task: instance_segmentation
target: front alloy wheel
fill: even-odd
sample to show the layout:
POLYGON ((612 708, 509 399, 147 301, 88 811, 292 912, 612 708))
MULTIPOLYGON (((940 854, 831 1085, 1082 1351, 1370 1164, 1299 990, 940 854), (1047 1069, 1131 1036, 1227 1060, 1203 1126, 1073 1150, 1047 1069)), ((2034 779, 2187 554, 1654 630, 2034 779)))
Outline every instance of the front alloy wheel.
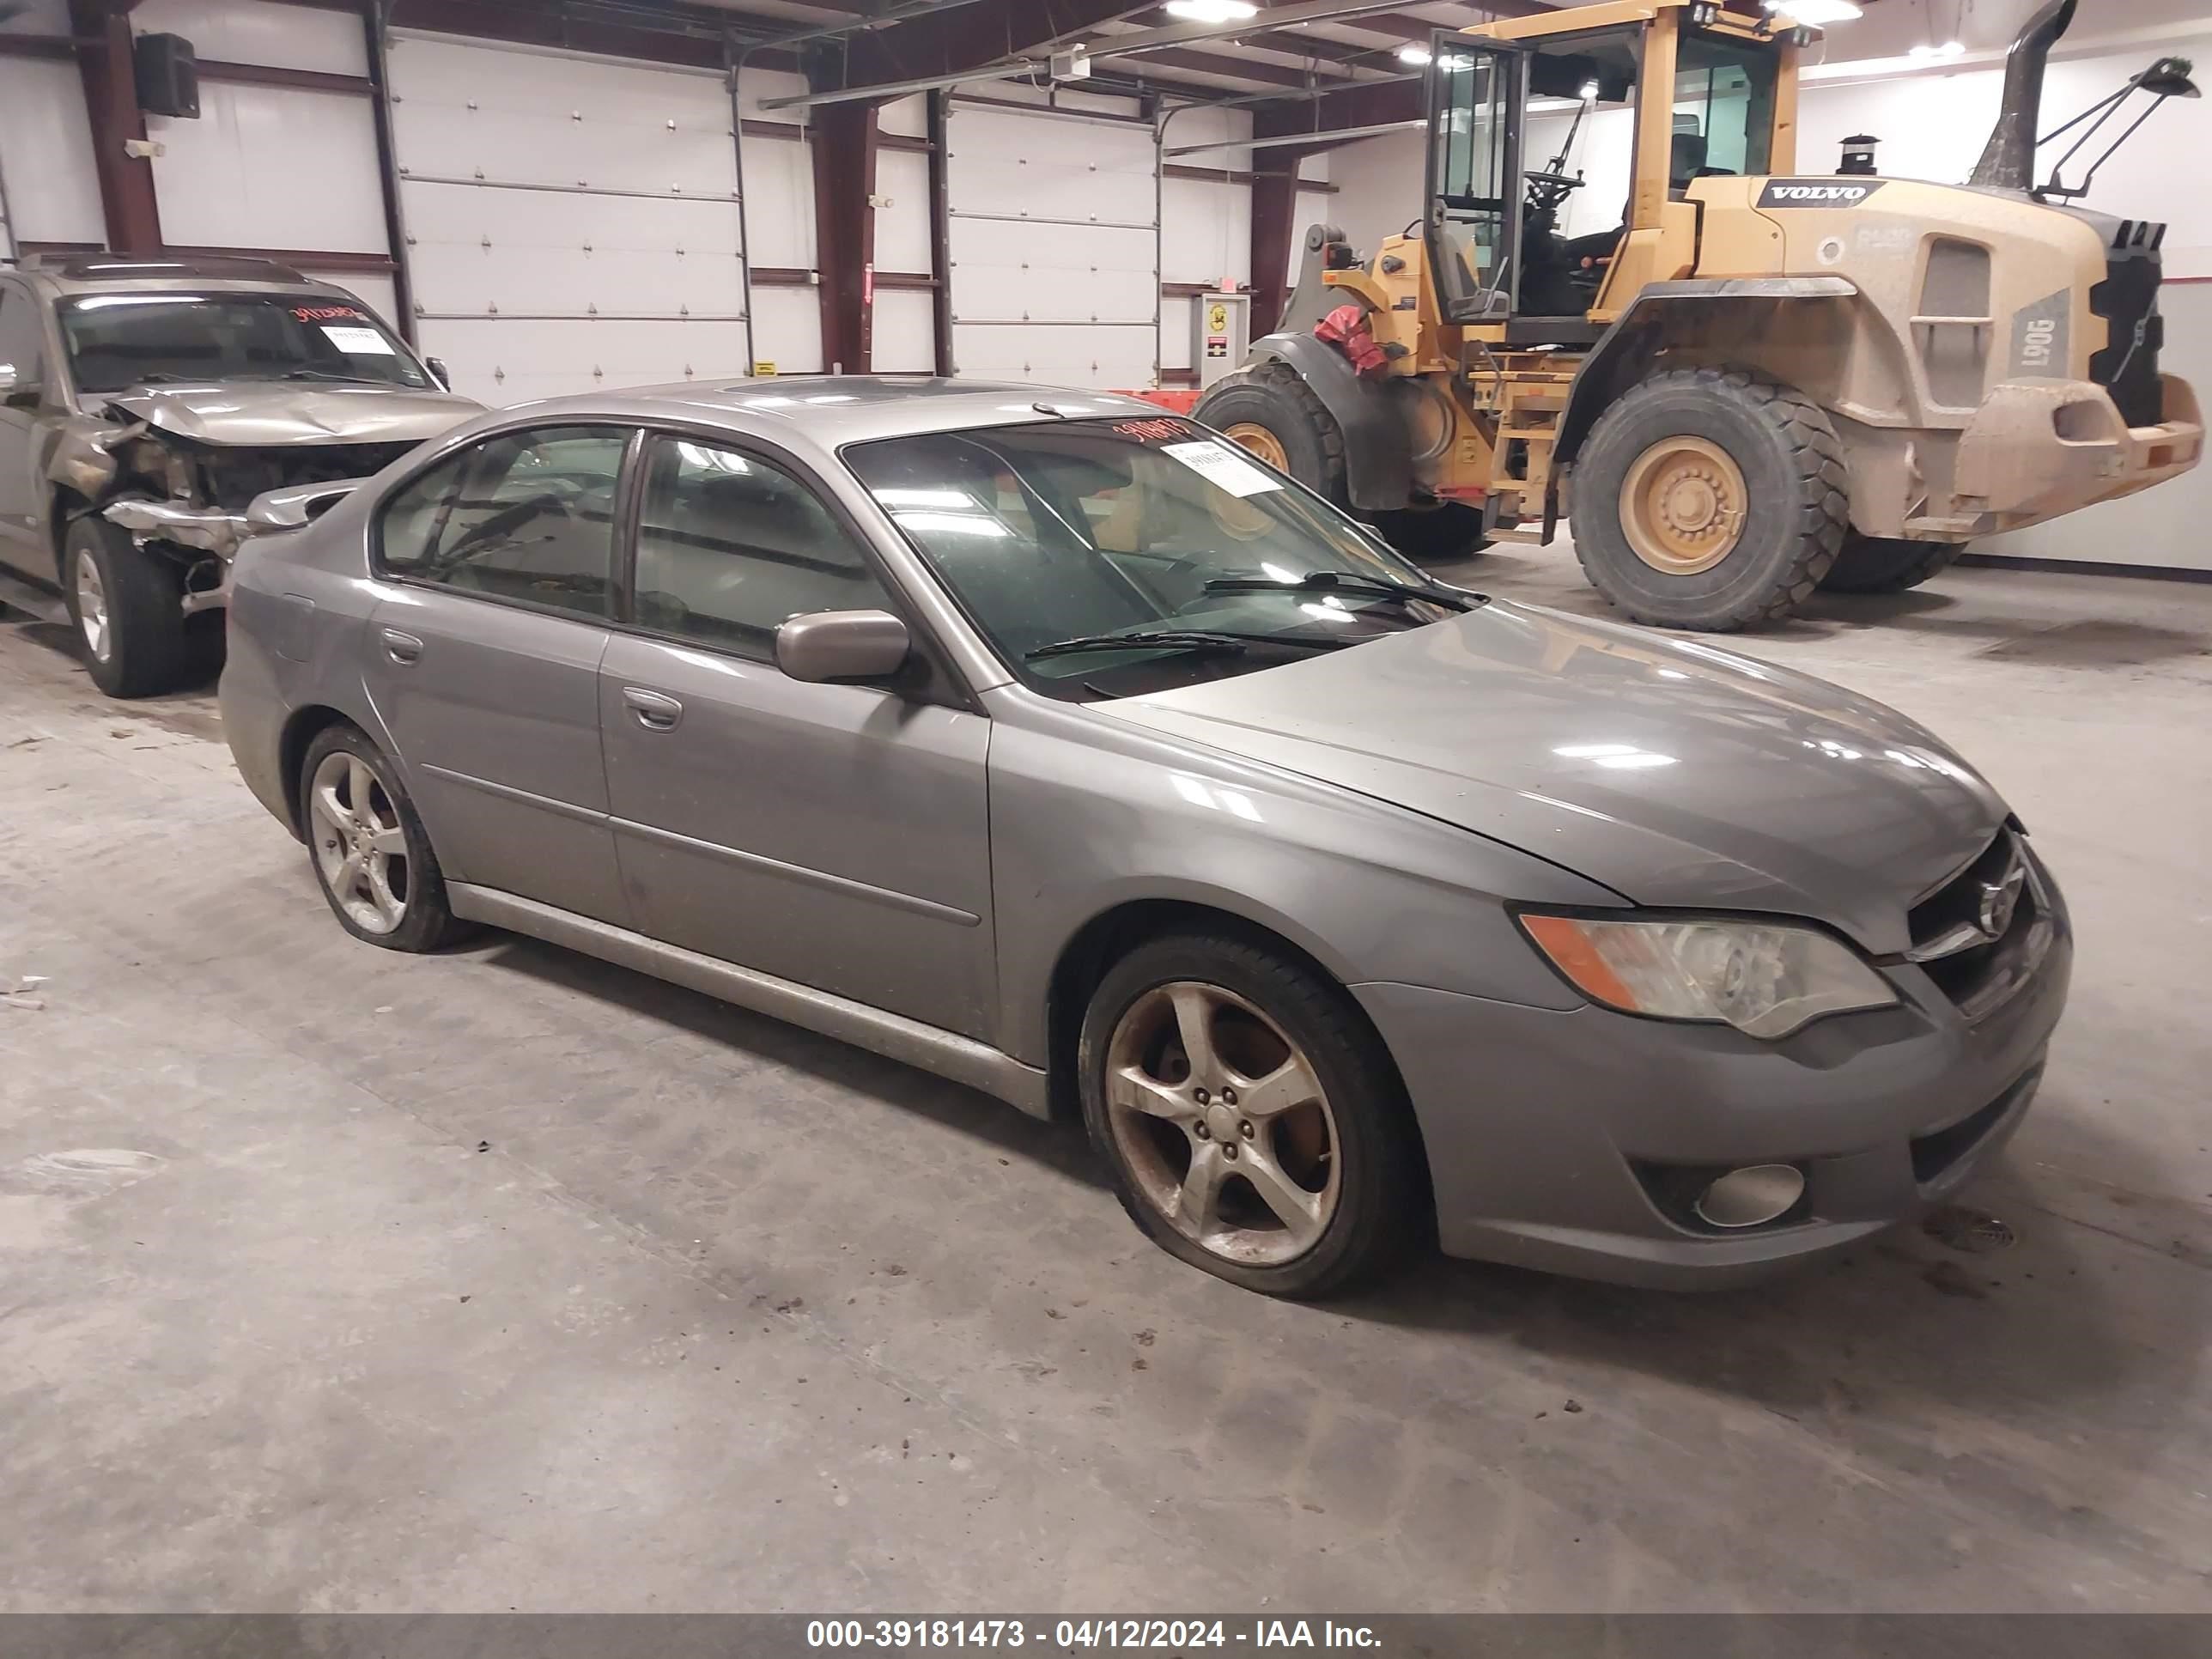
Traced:
POLYGON ((1143 995, 1123 1014, 1108 1046, 1104 1094, 1114 1138, 1140 1196, 1181 1236, 1226 1261, 1279 1266, 1312 1249, 1336 1212, 1340 1190, 1337 1134, 1328 1097, 1304 1053, 1249 1001, 1219 986, 1186 981, 1161 986, 1143 995))
POLYGON ((78 622, 88 653, 96 663, 106 664, 112 656, 111 628, 106 589, 97 562, 88 552, 80 550, 74 556, 73 588, 78 622))
POLYGON ((1076 1048, 1077 1078, 1086 1127, 1127 1214, 1168 1253, 1242 1287, 1280 1297, 1324 1297, 1388 1269, 1425 1235, 1431 1209, 1418 1130, 1391 1054, 1344 988, 1273 940, 1224 922, 1221 930, 1168 934, 1136 945, 1108 969, 1090 999, 1076 1048))

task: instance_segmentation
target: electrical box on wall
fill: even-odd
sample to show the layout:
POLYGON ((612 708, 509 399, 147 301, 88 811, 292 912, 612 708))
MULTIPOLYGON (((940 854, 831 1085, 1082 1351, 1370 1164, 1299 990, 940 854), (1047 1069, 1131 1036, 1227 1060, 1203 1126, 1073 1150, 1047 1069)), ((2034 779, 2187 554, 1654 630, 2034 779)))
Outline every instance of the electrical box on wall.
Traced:
POLYGON ((198 119, 200 114, 196 52, 190 40, 174 33, 148 33, 137 36, 133 46, 134 82, 138 105, 143 112, 161 116, 198 119))
POLYGON ((1194 327, 1192 357, 1200 388, 1206 388, 1243 366, 1249 345, 1250 295, 1239 291, 1203 291, 1192 299, 1194 327))

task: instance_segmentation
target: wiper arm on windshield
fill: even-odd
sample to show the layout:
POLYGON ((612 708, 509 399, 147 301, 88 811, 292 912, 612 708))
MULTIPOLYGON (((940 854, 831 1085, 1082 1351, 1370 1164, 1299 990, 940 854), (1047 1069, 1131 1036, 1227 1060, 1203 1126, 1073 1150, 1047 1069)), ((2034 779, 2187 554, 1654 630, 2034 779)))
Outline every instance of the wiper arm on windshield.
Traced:
POLYGON ((1279 581, 1261 578, 1220 578, 1206 581, 1203 591, 1208 593, 1286 592, 1340 592, 1400 599, 1419 599, 1465 612, 1486 602, 1485 597, 1401 582, 1387 578, 1348 574, 1329 570, 1316 570, 1295 581, 1279 581))
POLYGON ((1259 633, 1209 629, 1162 629, 1079 636, 1039 647, 1024 653, 1026 661, 1081 653, 1152 647, 1167 647, 1238 655, 1256 645, 1314 650, 1341 648, 1356 641, 1344 639, 1288 636, 1259 633))

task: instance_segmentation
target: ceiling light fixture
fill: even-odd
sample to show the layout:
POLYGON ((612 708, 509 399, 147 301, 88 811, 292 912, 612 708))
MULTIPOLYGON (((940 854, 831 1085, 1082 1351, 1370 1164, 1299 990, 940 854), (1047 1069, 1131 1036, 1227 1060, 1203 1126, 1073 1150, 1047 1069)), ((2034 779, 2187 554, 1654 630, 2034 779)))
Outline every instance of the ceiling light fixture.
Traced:
POLYGON ((1400 61, 1414 65, 1427 65, 1431 60, 1432 54, 1428 47, 1409 44, 1400 47, 1395 55, 1400 61))
POLYGON ((1764 0, 1765 9, 1796 24, 1819 27, 1855 20, 1863 16, 1863 9, 1852 0, 1764 0))
POLYGON ((1168 15, 1184 21, 1207 23, 1224 23, 1251 18, 1257 15, 1258 7, 1248 0, 1169 0, 1164 9, 1168 15))
POLYGON ((1953 40, 1939 44, 1915 45, 1909 49, 1908 57, 1917 62, 1941 61, 1959 58, 1966 50, 1960 40, 1953 40))

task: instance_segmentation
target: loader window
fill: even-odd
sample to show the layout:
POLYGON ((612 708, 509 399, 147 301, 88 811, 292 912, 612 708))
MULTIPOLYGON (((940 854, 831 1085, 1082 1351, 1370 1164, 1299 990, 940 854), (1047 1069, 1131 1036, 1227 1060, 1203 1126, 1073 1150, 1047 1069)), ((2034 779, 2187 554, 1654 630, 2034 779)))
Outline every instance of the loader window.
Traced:
POLYGON ((1761 174, 1768 171, 1778 65, 1772 50, 1689 31, 1680 44, 1675 83, 1670 181, 1678 189, 1698 176, 1761 174))
POLYGON ((1450 314, 1461 319, 1502 310, 1517 273, 1513 255, 1519 206, 1516 76, 1521 68, 1511 57, 1470 48, 1450 47, 1438 50, 1430 69, 1432 144, 1430 170, 1431 255, 1450 314))

